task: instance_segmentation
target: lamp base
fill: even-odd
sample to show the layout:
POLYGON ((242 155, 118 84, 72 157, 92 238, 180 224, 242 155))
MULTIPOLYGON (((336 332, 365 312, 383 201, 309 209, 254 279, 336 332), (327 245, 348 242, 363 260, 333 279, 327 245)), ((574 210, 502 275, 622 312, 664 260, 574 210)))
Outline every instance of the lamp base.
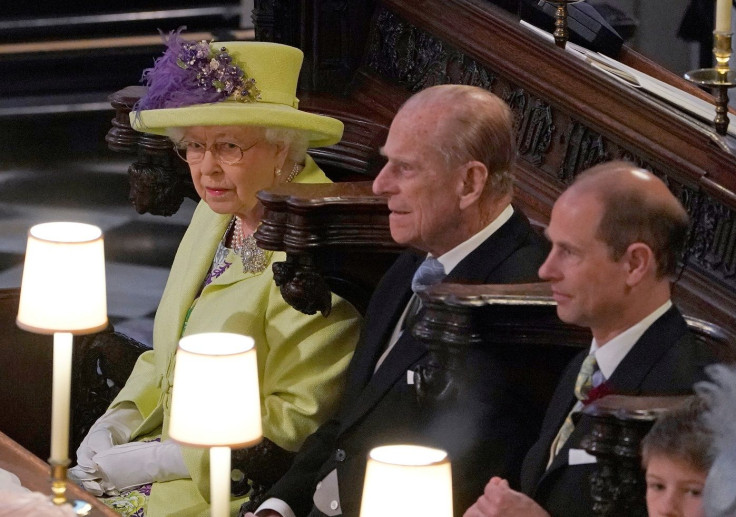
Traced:
POLYGON ((53 504, 57 505, 70 504, 76 515, 85 516, 91 512, 92 508, 91 504, 85 501, 79 500, 67 501, 66 496, 67 479, 66 472, 70 461, 60 462, 50 460, 51 474, 51 487, 52 495, 51 500, 53 504))

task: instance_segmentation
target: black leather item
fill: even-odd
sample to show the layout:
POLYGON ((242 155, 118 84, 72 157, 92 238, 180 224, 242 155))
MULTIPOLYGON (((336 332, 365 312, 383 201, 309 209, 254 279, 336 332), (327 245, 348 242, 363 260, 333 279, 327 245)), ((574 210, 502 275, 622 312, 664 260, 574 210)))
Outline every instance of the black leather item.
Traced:
MULTIPOLYGON (((591 50, 603 53, 613 58, 617 57, 623 44, 623 39, 605 20, 594 7, 584 2, 579 2, 567 5, 568 14, 567 22, 570 41, 591 50)), ((556 5, 552 2, 541 0, 520 0, 519 15, 521 19, 549 32, 554 32, 556 5)))

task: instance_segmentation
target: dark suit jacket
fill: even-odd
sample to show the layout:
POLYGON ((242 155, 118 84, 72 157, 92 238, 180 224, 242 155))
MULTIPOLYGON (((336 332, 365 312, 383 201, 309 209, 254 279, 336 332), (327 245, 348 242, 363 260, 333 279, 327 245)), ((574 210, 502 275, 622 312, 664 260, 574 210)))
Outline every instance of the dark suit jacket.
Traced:
MULTIPOLYGON (((569 449, 582 449, 580 442, 591 430, 591 422, 586 418, 581 418, 570 437, 546 471, 550 446, 557 433, 576 400, 573 393, 576 377, 588 352, 586 349, 574 359, 563 374, 552 398, 543 423, 539 439, 529 451, 523 464, 521 476, 522 490, 533 498, 554 517, 559 516, 571 517, 592 515, 593 502, 590 493, 588 479, 595 470, 596 464, 568 465, 569 449)), ((708 364, 716 362, 715 356, 702 343, 698 343, 688 331, 686 323, 677 309, 673 307, 654 322, 624 358, 607 381, 612 393, 638 395, 671 395, 691 393, 693 384, 705 378, 703 368, 708 364)))
MULTIPOLYGON (((356 517, 359 512, 367 454, 375 446, 398 443, 421 444, 443 448, 449 452, 452 463, 457 516, 473 503, 492 474, 514 476, 514 465, 518 467, 525 452, 535 438, 538 427, 523 425, 528 418, 523 409, 525 405, 500 375, 495 375, 495 367, 490 356, 469 360, 469 366, 480 382, 472 397, 464 397, 453 414, 435 414, 418 403, 413 385, 407 384, 407 371, 427 360, 427 348, 407 332, 403 334, 374 376, 374 368, 412 294, 410 280, 424 257, 408 252, 398 258, 379 284, 368 306, 362 338, 349 367, 346 387, 341 407, 337 414, 307 439, 290 470, 266 495, 286 501, 299 517, 310 513, 315 484, 333 469, 337 469, 343 515, 356 517)), ((538 281, 537 271, 548 250, 547 244, 531 227, 525 216, 516 209, 512 218, 454 268, 445 281, 467 283, 509 283, 538 281)))

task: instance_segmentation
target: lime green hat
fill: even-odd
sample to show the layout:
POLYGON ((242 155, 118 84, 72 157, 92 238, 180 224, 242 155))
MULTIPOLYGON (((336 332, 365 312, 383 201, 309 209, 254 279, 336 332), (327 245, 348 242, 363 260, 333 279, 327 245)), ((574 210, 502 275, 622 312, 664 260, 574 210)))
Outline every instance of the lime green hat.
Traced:
POLYGON ((294 47, 268 42, 185 42, 177 31, 170 33, 164 55, 156 60, 154 67, 143 71, 143 81, 149 86, 146 95, 139 100, 130 115, 131 125, 137 131, 165 135, 167 128, 197 126, 233 126, 241 125, 302 130, 306 132, 310 147, 328 146, 338 142, 343 134, 343 123, 337 119, 298 110, 296 91, 298 77, 303 58, 302 51, 294 47))

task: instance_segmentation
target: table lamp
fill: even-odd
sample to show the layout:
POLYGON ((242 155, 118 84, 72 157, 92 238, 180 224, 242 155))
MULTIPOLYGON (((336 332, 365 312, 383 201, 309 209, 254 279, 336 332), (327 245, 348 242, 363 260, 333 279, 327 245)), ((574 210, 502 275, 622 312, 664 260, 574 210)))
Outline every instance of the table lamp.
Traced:
POLYGON ((453 517, 451 466, 445 451, 416 445, 388 445, 371 449, 368 458, 361 504, 360 517, 384 517, 414 515, 425 517, 453 517))
POLYGON ((66 502, 66 470, 68 466, 69 428, 73 334, 91 334, 107 328, 107 311, 103 236, 100 228, 88 224, 69 222, 51 222, 32 226, 29 231, 22 279, 18 313, 16 321, 19 327, 30 332, 53 335, 52 419, 50 464, 52 475, 53 502, 60 505, 66 502))
POLYGON ((212 517, 229 517, 231 461, 230 449, 248 447, 260 442, 262 435, 258 373, 254 341, 251 337, 229 333, 201 333, 187 336, 180 340, 176 356, 169 428, 169 437, 180 444, 198 447, 210 447, 210 496, 212 517))

